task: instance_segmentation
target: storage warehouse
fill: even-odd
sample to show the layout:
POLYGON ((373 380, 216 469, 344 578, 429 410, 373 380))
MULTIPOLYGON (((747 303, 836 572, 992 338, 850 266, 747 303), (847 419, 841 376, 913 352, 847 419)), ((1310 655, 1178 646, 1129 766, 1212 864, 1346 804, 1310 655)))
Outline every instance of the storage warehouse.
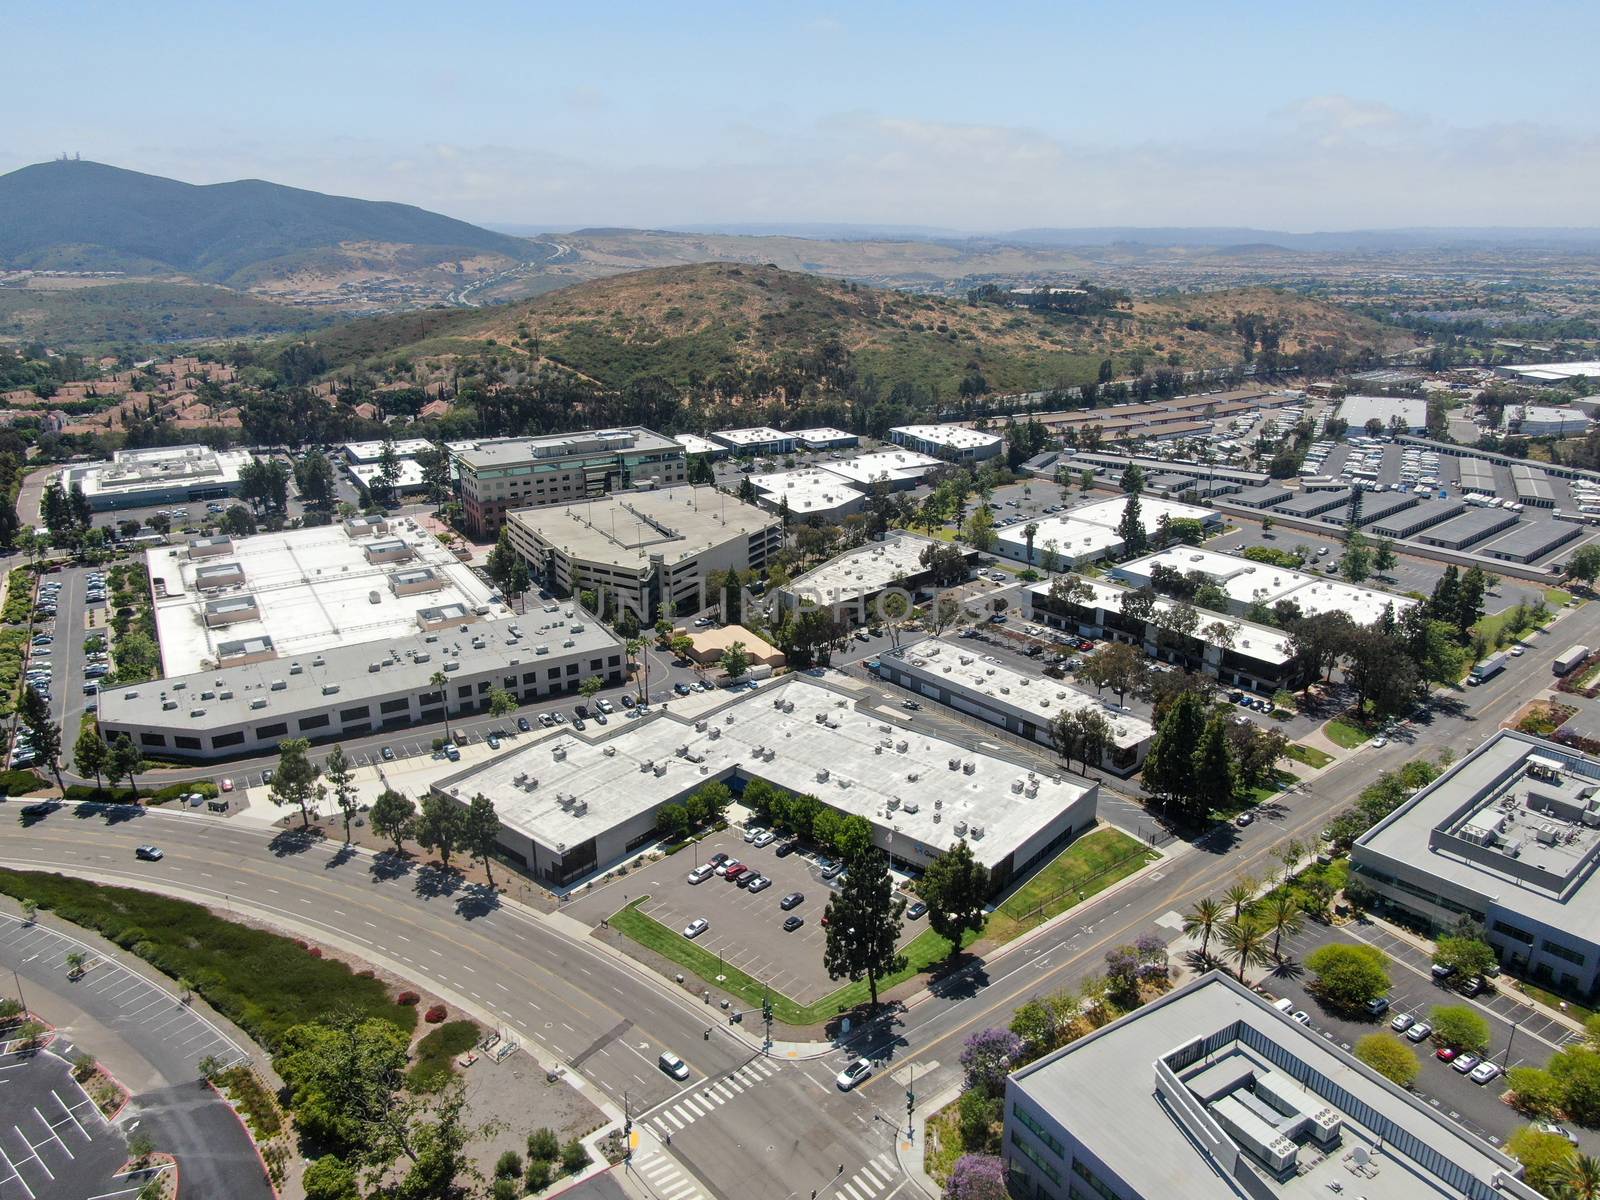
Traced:
POLYGON ((1467 507, 1464 502, 1453 499, 1428 498, 1422 500, 1413 507, 1395 513, 1373 523, 1369 531, 1378 536, 1394 539, 1408 538, 1421 531, 1466 511, 1467 507))
POLYGON ((1532 563, 1579 537, 1583 531, 1581 527, 1565 521, 1542 520, 1521 523, 1514 531, 1477 549, 1477 553, 1490 557, 1518 563, 1532 563))
POLYGON ((1417 534, 1415 540, 1447 549, 1458 550, 1471 546, 1517 524, 1518 514, 1497 508, 1471 510, 1470 511, 1417 534))

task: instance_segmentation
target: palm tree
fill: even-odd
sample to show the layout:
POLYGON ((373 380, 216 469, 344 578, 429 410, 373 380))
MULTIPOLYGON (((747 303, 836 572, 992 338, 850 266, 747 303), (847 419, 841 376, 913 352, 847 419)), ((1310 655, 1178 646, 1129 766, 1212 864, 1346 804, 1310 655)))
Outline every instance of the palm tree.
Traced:
POLYGON ((1272 957, 1281 961, 1280 944, 1283 935, 1292 936, 1299 931, 1301 908, 1298 899, 1285 889, 1279 889, 1268 898, 1265 916, 1266 926, 1273 934, 1272 957))
POLYGON ((1248 881, 1240 878, 1224 892, 1224 902, 1231 911, 1231 923, 1235 925, 1241 924, 1252 906, 1254 897, 1254 886, 1248 881))
POLYGON ((1225 948, 1226 957, 1236 961, 1238 980, 1244 984, 1246 967, 1264 965, 1269 959, 1265 943, 1266 935, 1265 930, 1249 920, 1236 924, 1228 924, 1222 927, 1220 936, 1225 948))
POLYGON ((642 672, 635 672, 638 684, 637 699, 639 703, 645 703, 648 692, 649 658, 646 649, 647 643, 641 636, 626 640, 625 647, 629 666, 642 665, 642 672))
POLYGON ((1223 913, 1222 905, 1210 897, 1199 900, 1184 918, 1183 932, 1187 935, 1192 936, 1199 934, 1202 938, 1201 959, 1208 958, 1209 939, 1221 924, 1223 913))
POLYGON ((1577 1154, 1569 1160, 1559 1179, 1559 1195, 1565 1200, 1600 1200, 1600 1159, 1586 1154, 1577 1154))
POLYGON ((1035 539, 1039 530, 1039 523, 1030 521, 1024 528, 1023 533, 1026 546, 1026 561, 1029 566, 1033 564, 1033 552, 1035 539))
POLYGON ((447 694, 448 678, 442 670, 433 672, 429 679, 430 684, 440 695, 442 707, 445 740, 448 741, 448 701, 447 694))

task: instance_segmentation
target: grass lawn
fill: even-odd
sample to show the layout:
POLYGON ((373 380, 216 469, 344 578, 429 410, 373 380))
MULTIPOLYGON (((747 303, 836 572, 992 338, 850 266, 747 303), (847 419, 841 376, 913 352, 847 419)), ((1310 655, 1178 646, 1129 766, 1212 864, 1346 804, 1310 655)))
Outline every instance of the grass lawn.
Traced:
POLYGON ((1158 855, 1143 843, 1117 829, 1106 827, 1091 833, 1073 843, 1002 903, 986 925, 985 938, 1001 943, 1075 905, 1093 895, 1140 869, 1158 855))
MULTIPOLYGON (((1501 647, 1499 640, 1503 629, 1508 623, 1517 606, 1513 605, 1502 612, 1482 619, 1473 627, 1475 633, 1482 636, 1489 647, 1493 650, 1501 647)), ((1547 609, 1540 620, 1535 620, 1520 634, 1515 636, 1520 638, 1552 621, 1557 613, 1557 609, 1547 609)), ((1507 646, 1516 639, 1512 638, 1505 642, 1507 646)))
MULTIPOLYGON (((648 896, 636 899, 610 917, 609 924, 646 947, 666 957, 710 984, 759 1009, 763 996, 771 996, 776 1021, 793 1026, 805 1026, 821 1022, 870 999, 866 980, 848 984, 811 1005, 802 1005, 735 968, 723 964, 714 953, 683 937, 678 931, 667 927, 637 909, 648 896), (715 981, 719 973, 727 976, 721 983, 715 981)), ((950 953, 950 942, 928 929, 905 946, 906 968, 879 981, 879 993, 943 961, 950 953)), ((962 940, 965 947, 977 939, 971 932, 962 940)))
POLYGON ((416 1046, 414 1063, 406 1073, 407 1086, 414 1092, 432 1092, 443 1086, 453 1073, 452 1059, 476 1046, 480 1031, 478 1024, 469 1020, 455 1020, 441 1025, 424 1036, 416 1046))
POLYGON ((314 1021, 343 1006, 365 1017, 379 1017, 409 1032, 418 1020, 415 1008, 396 1004, 387 987, 375 978, 356 975, 345 963, 313 954, 295 940, 227 920, 196 904, 128 888, 105 886, 46 873, 0 870, 0 891, 19 900, 30 898, 65 920, 93 930, 134 953, 173 979, 185 978, 214 1007, 271 1050, 291 1025, 314 1021))
POLYGON ((1526 981, 1519 981, 1521 988, 1531 996, 1554 1009, 1560 1009, 1564 1002, 1566 1014, 1582 1022, 1587 1021, 1596 1011, 1568 997, 1546 990, 1526 981))
POLYGON ((1352 749, 1364 744, 1372 736, 1339 717, 1327 722, 1322 731, 1331 740, 1343 748, 1352 749))
POLYGON ((1556 588, 1545 589, 1545 599, 1550 605, 1559 607, 1567 605, 1573 598, 1571 593, 1565 590, 1556 588))
POLYGON ((1286 756, 1296 761, 1315 769, 1321 768, 1333 761, 1333 756, 1320 749, 1298 743, 1291 742, 1286 746, 1285 751, 1286 756))

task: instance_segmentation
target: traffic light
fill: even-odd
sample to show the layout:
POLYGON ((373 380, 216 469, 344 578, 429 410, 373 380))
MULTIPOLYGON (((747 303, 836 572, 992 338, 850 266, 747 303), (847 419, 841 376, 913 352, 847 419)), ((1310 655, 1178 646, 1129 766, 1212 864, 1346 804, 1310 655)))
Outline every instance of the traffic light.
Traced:
POLYGON ((913 1114, 915 1102, 915 1093, 909 1089, 906 1092, 906 1103, 908 1118, 913 1114))
POLYGON ((769 996, 763 996, 762 1012, 764 1021, 770 1024, 774 1017, 774 1011, 772 1002, 769 996))

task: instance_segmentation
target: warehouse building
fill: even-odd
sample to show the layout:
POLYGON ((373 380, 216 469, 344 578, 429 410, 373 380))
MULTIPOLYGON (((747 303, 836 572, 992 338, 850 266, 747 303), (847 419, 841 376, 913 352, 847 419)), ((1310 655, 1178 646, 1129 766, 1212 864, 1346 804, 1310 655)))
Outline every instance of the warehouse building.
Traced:
POLYGON ((493 800, 501 821, 500 847, 551 888, 563 888, 657 841, 659 810, 711 782, 723 782, 738 792, 753 778, 818 800, 841 813, 859 815, 872 825, 874 842, 898 863, 918 871, 958 841, 965 840, 1000 888, 1094 825, 1099 785, 1057 775, 895 724, 855 707, 850 697, 807 678, 790 676, 742 694, 721 708, 690 719, 662 710, 591 738, 566 730, 436 783, 435 791, 464 803, 479 792, 493 800))
POLYGON ((1561 745, 1513 730, 1499 730, 1359 839, 1352 848, 1352 869, 1380 898, 1380 905, 1435 929, 1449 930, 1465 917, 1480 926, 1509 971, 1585 996, 1600 990, 1600 885, 1593 878, 1600 852, 1600 762, 1561 745))
POLYGON ((1307 490, 1274 506, 1276 512, 1286 516, 1307 519, 1318 517, 1348 507, 1353 491, 1345 486, 1323 490, 1307 490))
POLYGON ((726 446, 734 456, 783 455, 793 454, 795 448, 795 436, 769 427, 751 427, 711 432, 710 439, 726 446))
POLYGON ((941 460, 930 455, 902 449, 872 452, 855 456, 846 460, 818 463, 817 468, 839 477, 843 481, 863 491, 881 483, 896 491, 910 489, 921 483, 932 472, 947 465, 941 460))
POLYGON ((1338 416, 1347 422, 1351 432, 1364 431, 1370 422, 1376 420, 1386 433, 1396 429, 1401 433, 1422 434, 1427 430, 1427 401, 1422 398, 1354 395, 1345 397, 1339 404, 1338 416))
POLYGON ((1452 550, 1465 549, 1517 524, 1519 519, 1516 513, 1497 508, 1487 508, 1473 510, 1419 533, 1414 540, 1452 550))
POLYGON ((1243 506, 1260 509, 1274 506, 1290 499, 1294 493, 1288 488, 1280 484, 1268 484, 1241 490, 1230 498, 1232 502, 1243 506))
MULTIPOLYGON (((790 584, 772 593, 773 602, 790 611, 821 607, 851 627, 874 624, 894 614, 881 611, 879 600, 891 588, 903 589, 914 604, 931 595, 931 576, 922 561, 923 554, 942 543, 903 531, 889 531, 882 538, 849 551, 794 579, 790 584)), ((969 565, 978 555, 976 550, 957 545, 969 565)))
POLYGON ((110 461, 70 465, 61 474, 63 488, 80 487, 94 512, 222 499, 240 494, 239 471, 256 457, 246 449, 221 451, 199 445, 117 450, 110 461))
POLYGON ((336 645, 308 652, 286 651, 264 635, 241 636, 231 625, 206 669, 139 684, 103 688, 99 697, 99 727, 109 740, 123 733, 143 752, 157 757, 207 760, 274 752, 284 738, 334 740, 419 725, 439 726, 453 715, 486 712, 494 689, 502 688, 522 702, 575 692, 586 678, 597 677, 610 686, 624 682, 624 653, 621 644, 597 622, 573 608, 513 619, 509 609, 496 605, 484 617, 456 602, 431 621, 429 608, 418 609, 410 632, 384 641, 336 645), (448 680, 442 689, 433 680, 440 672, 448 680))
POLYGON ((1512 479, 1518 502, 1530 507, 1553 508, 1556 504, 1556 492, 1547 475, 1543 471, 1518 464, 1511 468, 1512 479))
POLYGON ((532 438, 513 438, 484 441, 458 454, 463 513, 469 534, 478 539, 494 538, 510 510, 538 506, 567 504, 638 486, 666 487, 687 482, 687 465, 682 444, 641 427, 615 429, 532 438))
POLYGON ((1466 511, 1467 507, 1464 502, 1452 499, 1424 498, 1412 507, 1400 511, 1372 523, 1371 532, 1377 536, 1395 539, 1408 538, 1424 530, 1466 511))
POLYGON ((1022 738, 1053 748, 1052 724, 1064 712, 1094 711, 1107 723, 1109 738, 1095 765, 1118 775, 1129 776, 1143 764, 1155 731, 1150 723, 1060 681, 986 660, 967 642, 934 636, 880 654, 877 673, 913 693, 977 717, 1022 738))
POLYGON ((1583 531, 1580 527, 1568 522, 1549 520, 1522 522, 1510 534, 1478 548, 1477 553, 1489 557, 1517 563, 1532 563, 1579 537, 1583 531))
POLYGON ((856 447, 861 440, 858 435, 842 430, 830 427, 818 427, 793 431, 792 436, 805 449, 815 451, 856 447))
POLYGON ((1063 458, 1062 466, 1074 475, 1086 469, 1105 475, 1119 477, 1129 464, 1136 465, 1148 476, 1161 473, 1185 475, 1197 479, 1214 479, 1237 484, 1244 489, 1267 486, 1273 483, 1268 473, 1178 458, 1172 459, 1122 454, 1100 451, 1078 450, 1063 458))
POLYGON ((1571 362, 1513 365, 1500 366, 1493 369, 1502 377, 1530 383, 1553 385, 1564 383, 1573 379, 1600 379, 1600 361, 1571 362))
POLYGON ((267 638, 280 656, 298 656, 347 645, 404 639, 417 631, 420 608, 460 603, 476 620, 498 604, 489 587, 432 536, 407 518, 392 522, 357 519, 340 526, 316 526, 234 539, 225 536, 192 539, 187 547, 154 547, 145 554, 164 673, 172 677, 202 671, 219 661, 221 643, 267 638))
POLYGON ((1584 433, 1589 425, 1589 418, 1577 408, 1545 405, 1523 405, 1506 410, 1505 417, 1514 432, 1531 437, 1545 436, 1576 435, 1584 433))
MULTIPOLYGON (((1032 565, 1052 564, 1056 570, 1073 567, 1123 552, 1123 542, 1117 531, 1129 501, 1125 496, 1086 504, 1031 522, 1015 524, 995 531, 994 553, 1032 565), (1029 526, 1034 528, 1031 549, 1027 532, 1029 526)), ((1140 524, 1147 538, 1155 534, 1163 518, 1169 521, 1192 520, 1208 531, 1222 527, 1222 514, 1213 509, 1142 495, 1139 499, 1140 524)))
POLYGON ((1080 636, 1108 639, 1138 646, 1152 657, 1211 675, 1220 682, 1268 695, 1280 689, 1299 686, 1307 674, 1307 667, 1296 660, 1290 638, 1282 630, 1219 614, 1204 613, 1193 634, 1174 634, 1160 628, 1160 617, 1174 607, 1172 601, 1157 597, 1151 621, 1139 620, 1122 613, 1123 598, 1135 590, 1085 578, 1088 596, 1068 603, 1050 595, 1050 584, 1035 584, 1024 591, 1029 620, 1080 636))
POLYGON ((794 520, 814 518, 835 523, 861 510, 866 504, 866 494, 847 484, 836 475, 816 467, 806 467, 788 471, 751 475, 750 481, 756 492, 757 503, 773 512, 786 511, 794 520))
POLYGON ((1006 1083, 1002 1145, 1011 1196, 1058 1200, 1297 1200, 1343 1196, 1356 1200, 1538 1200, 1541 1194, 1522 1182, 1522 1166, 1413 1093, 1393 1083, 1220 970, 1214 970, 1014 1072, 1006 1083))
POLYGON ((1497 484, 1492 463, 1484 459, 1467 456, 1463 456, 1454 460, 1457 466, 1459 487, 1464 492, 1493 497, 1497 492, 1497 484))
POLYGON ((1003 449, 1003 439, 998 435, 953 424, 917 425, 890 428, 889 432, 890 440, 913 451, 931 455, 947 461, 970 462, 982 461, 999 455, 1003 449))
POLYGON ((675 613, 696 613, 707 603, 706 582, 712 571, 763 571, 782 546, 783 528, 780 518, 710 487, 682 486, 605 495, 582 503, 514 511, 508 521, 511 543, 545 585, 569 596, 588 589, 596 592, 606 609, 633 612, 645 625, 655 622, 667 600, 675 613))
POLYGON ((1356 522, 1359 527, 1365 527, 1383 519, 1390 518, 1416 507, 1421 498, 1412 492, 1362 490, 1359 511, 1355 509, 1353 496, 1351 505, 1325 516, 1324 520, 1338 520, 1348 525, 1352 513, 1356 513, 1356 522))

